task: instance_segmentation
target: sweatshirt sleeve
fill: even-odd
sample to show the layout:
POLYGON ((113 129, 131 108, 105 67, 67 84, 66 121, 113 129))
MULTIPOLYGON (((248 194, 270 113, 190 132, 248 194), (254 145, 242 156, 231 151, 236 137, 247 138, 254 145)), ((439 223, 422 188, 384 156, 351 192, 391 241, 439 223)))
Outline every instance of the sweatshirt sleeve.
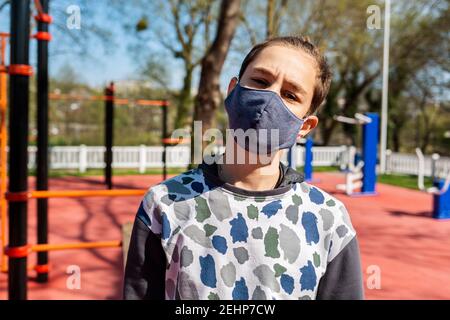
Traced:
POLYGON ((123 293, 124 300, 164 300, 165 296, 165 280, 166 258, 161 242, 161 235, 155 228, 155 222, 152 229, 151 219, 148 215, 143 201, 140 205, 136 215, 132 231, 125 270, 123 293))
POLYGON ((328 263, 326 271, 319 283, 317 298, 319 300, 360 300, 364 299, 364 296, 360 256, 358 241, 355 235, 344 248, 332 261, 328 263))

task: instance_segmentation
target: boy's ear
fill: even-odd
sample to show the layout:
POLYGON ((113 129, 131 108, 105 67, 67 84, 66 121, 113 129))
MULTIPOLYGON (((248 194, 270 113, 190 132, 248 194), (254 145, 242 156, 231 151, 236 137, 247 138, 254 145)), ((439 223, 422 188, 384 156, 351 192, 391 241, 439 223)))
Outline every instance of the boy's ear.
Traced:
POLYGON ((304 137, 312 130, 318 125, 318 121, 319 121, 317 116, 311 115, 313 116, 309 116, 304 122, 297 136, 301 138, 304 137))
POLYGON ((231 94, 230 93, 234 88, 237 84, 238 83, 238 79, 237 77, 233 77, 230 81, 229 85, 228 86, 227 95, 231 94))

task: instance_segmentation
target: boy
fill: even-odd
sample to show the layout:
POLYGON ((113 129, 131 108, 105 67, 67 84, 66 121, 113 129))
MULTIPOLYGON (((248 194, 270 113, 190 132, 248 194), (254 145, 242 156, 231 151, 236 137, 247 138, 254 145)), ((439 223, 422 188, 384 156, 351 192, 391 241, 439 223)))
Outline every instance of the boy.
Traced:
POLYGON ((295 143, 298 136, 304 137, 317 125, 318 119, 314 114, 325 98, 331 81, 331 75, 325 59, 307 39, 300 37, 277 37, 256 45, 244 59, 239 74, 230 81, 225 107, 228 115, 230 128, 240 132, 257 132, 256 141, 251 142, 237 135, 227 141, 226 151, 219 163, 210 164, 202 163, 199 167, 150 188, 139 207, 133 229, 125 274, 124 299, 363 299, 361 267, 357 239, 348 214, 342 202, 321 190, 304 182, 301 174, 283 165, 280 161, 282 151, 295 143), (247 161, 253 154, 261 154, 264 149, 269 161, 247 161), (244 154, 245 162, 238 161, 236 154, 244 154), (268 136, 273 130, 277 134, 268 136))

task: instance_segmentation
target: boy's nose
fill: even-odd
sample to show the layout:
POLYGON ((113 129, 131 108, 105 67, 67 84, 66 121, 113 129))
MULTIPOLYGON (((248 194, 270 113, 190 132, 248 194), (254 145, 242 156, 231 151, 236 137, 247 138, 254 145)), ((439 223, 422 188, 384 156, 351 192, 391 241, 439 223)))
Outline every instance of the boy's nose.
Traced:
POLYGON ((282 82, 278 79, 275 81, 268 87, 265 89, 272 91, 276 93, 281 97, 281 94, 282 82))

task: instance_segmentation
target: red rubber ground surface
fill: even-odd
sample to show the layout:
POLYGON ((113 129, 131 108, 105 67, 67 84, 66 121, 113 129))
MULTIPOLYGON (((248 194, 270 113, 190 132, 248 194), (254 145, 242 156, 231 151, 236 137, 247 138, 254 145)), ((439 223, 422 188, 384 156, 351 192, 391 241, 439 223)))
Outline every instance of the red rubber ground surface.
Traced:
MULTIPOLYGON (((314 184, 333 194, 346 204, 359 237, 365 283, 371 280, 372 272, 370 266, 377 266, 381 273, 381 289, 366 289, 366 299, 450 299, 450 221, 437 221, 430 217, 432 202, 431 196, 417 191, 387 185, 377 184, 378 195, 370 197, 349 197, 335 190, 335 185, 344 181, 343 175, 331 173, 316 173, 314 184)), ((57 251, 49 253, 52 266, 49 284, 37 284, 33 279, 34 271, 30 271, 28 299, 121 299, 123 265, 121 249, 109 249, 57 251), (69 265, 78 265, 81 270, 81 289, 67 289, 66 283, 69 277, 66 272, 69 265)), ((108 240, 121 239, 121 224, 133 220, 141 198, 137 197, 118 197, 114 198, 50 199, 50 243, 108 240)), ((50 189, 103 188, 100 176, 90 178, 66 178, 50 179, 50 189)), ((147 188, 162 179, 158 176, 121 176, 113 178, 117 188, 147 188)), ((29 204, 29 241, 35 243, 35 221, 36 203, 33 199, 29 204)), ((0 274, 0 299, 7 299, 7 274, 0 274)), ((33 254, 29 265, 35 263, 33 254)), ((34 181, 30 180, 30 189, 34 181)))

